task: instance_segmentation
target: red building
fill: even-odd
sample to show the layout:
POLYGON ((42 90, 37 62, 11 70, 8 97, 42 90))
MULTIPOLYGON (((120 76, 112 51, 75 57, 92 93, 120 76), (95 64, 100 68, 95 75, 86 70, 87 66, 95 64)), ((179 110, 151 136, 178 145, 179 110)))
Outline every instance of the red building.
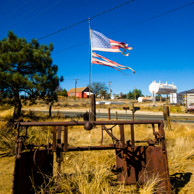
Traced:
POLYGON ((89 96, 89 87, 83 87, 79 88, 76 88, 76 91, 75 90, 75 88, 71 88, 68 92, 67 91, 68 97, 71 97, 75 96, 75 93, 76 93, 76 97, 79 98, 88 98, 89 96))

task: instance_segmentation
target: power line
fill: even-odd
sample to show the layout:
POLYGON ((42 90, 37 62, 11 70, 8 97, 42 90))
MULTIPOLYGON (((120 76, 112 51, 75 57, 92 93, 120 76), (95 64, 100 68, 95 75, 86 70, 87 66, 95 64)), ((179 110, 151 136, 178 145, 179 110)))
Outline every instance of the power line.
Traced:
POLYGON ((169 10, 159 14, 146 19, 136 23, 129 25, 126 27, 125 28, 125 29, 129 27, 145 23, 152 20, 168 14, 179 10, 183 8, 187 7, 193 4, 194 4, 194 2, 192 2, 187 4, 186 4, 176 8, 169 10))
POLYGON ((129 1, 128 1, 124 3, 114 7, 108 10, 107 10, 95 15, 96 16, 89 17, 92 19, 96 17, 100 16, 109 12, 119 8, 132 2, 133 1, 135 0, 131 0, 129 1))
POLYGON ((53 54, 57 54, 71 49, 74 48, 78 47, 87 43, 88 43, 88 41, 84 41, 84 42, 77 44, 74 45, 70 47, 62 49, 52 53, 53 54))
POLYGON ((41 37, 36 40, 39 40, 44 39, 58 33, 73 27, 85 22, 89 20, 88 19, 84 19, 84 20, 78 22, 68 26, 59 30, 46 35, 41 37))
MULTIPOLYGON (((153 16, 141 21, 135 23, 127 26, 126 27, 116 31, 113 31, 115 32, 110 34, 112 34, 122 31, 130 27, 142 24, 152 20, 163 16, 168 14, 179 10, 186 7, 191 5, 194 4, 194 2, 193 2, 186 4, 176 8, 166 11, 157 15, 153 16)), ((79 46, 83 45, 87 43, 87 41, 81 43, 70 47, 57 51, 54 53, 52 54, 57 54, 73 48, 75 48, 79 46)), ((93 17, 95 17, 99 16, 97 15, 95 16, 93 17)))
MULTIPOLYGON (((35 10, 36 10, 44 4, 47 0, 43 0, 45 1, 41 1, 38 5, 37 3, 36 6, 31 8, 31 9, 28 10, 28 12, 24 12, 22 15, 22 10, 18 10, 15 6, 15 9, 13 9, 18 11, 16 13, 20 12, 20 17, 25 18, 29 16, 33 11, 33 14, 35 10)), ((6 28, 14 25, 14 24, 18 26, 17 22, 16 21, 18 20, 22 20, 18 18, 17 19, 16 17, 14 22, 14 19, 12 19, 12 22, 5 26, 5 24, 3 29, 1 27, 1 31, 2 30, 6 29, 6 28)), ((14 17, 14 16, 13 14, 11 18, 15 18, 14 17)), ((19 25, 21 25, 22 22, 20 21, 19 25)), ((26 5, 26 4, 27 3, 23 4, 26 5)), ((28 1, 27 4, 29 3, 28 1)))
MULTIPOLYGON (((46 35, 41 37, 36 40, 39 40, 44 39, 60 32, 64 31, 80 24, 84 23, 85 22, 89 20, 87 19, 89 18, 85 19, 76 23, 73 24, 65 27, 61 29, 46 35)), ((90 19, 92 19, 107 13, 114 10, 126 5, 132 2, 133 1, 135 0, 130 0, 124 3, 114 7, 110 9, 104 11, 100 13, 90 17, 90 19)))

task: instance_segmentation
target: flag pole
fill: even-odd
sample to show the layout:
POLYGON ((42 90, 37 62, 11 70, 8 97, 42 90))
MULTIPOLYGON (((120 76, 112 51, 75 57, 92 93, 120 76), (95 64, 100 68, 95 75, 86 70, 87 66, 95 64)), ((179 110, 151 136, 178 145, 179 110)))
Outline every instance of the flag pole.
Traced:
POLYGON ((90 99, 91 91, 91 33, 90 22, 90 18, 88 18, 89 24, 89 97, 90 99))

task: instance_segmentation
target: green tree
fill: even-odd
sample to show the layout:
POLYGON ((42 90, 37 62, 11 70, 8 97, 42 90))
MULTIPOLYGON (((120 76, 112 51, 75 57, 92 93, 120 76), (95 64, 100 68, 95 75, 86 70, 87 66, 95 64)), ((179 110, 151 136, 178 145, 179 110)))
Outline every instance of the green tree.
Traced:
POLYGON ((100 82, 93 82, 91 85, 91 90, 96 96, 96 97, 100 95, 103 96, 108 93, 108 91, 107 93, 108 89, 106 85, 104 84, 106 83, 100 82))
POLYGON ((121 98, 124 99, 128 98, 127 97, 127 94, 123 94, 121 98))
POLYGON ((138 99, 138 97, 143 96, 145 96, 141 93, 143 92, 139 89, 134 89, 132 93, 133 93, 134 99, 138 99))
POLYGON ((127 93, 128 99, 134 99, 134 98, 133 94, 130 90, 128 94, 127 93))
POLYGON ((14 104, 14 118, 18 118, 21 114, 21 110, 22 106, 20 95, 24 91, 33 104, 37 98, 41 98, 45 100, 50 103, 57 100, 56 93, 56 89, 59 85, 59 79, 57 73, 58 67, 52 64, 52 60, 50 54, 53 49, 52 43, 49 46, 45 45, 41 45, 34 39, 28 43, 25 38, 18 38, 13 32, 9 32, 8 37, 0 41, 0 86, 1 90, 5 96, 11 96, 14 104))
POLYGON ((57 90, 57 95, 67 97, 68 95, 67 94, 67 90, 65 89, 60 88, 62 87, 58 87, 57 90))
POLYGON ((107 90, 105 90, 101 89, 99 93, 100 96, 106 99, 110 98, 109 97, 109 93, 108 95, 107 90))
POLYGON ((135 89, 131 92, 132 91, 129 91, 128 96, 129 99, 138 99, 138 97, 143 96, 145 96, 141 93, 143 92, 139 89, 135 89))

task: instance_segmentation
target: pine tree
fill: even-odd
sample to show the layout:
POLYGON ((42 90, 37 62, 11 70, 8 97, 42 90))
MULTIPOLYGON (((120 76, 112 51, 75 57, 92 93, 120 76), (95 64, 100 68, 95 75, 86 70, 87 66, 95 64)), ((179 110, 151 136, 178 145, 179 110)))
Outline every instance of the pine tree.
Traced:
POLYGON ((47 100, 47 102, 51 103, 57 100, 56 89, 59 85, 59 78, 57 75, 58 66, 52 64, 52 59, 50 54, 53 49, 53 45, 51 43, 49 46, 45 45, 41 45, 34 39, 28 43, 25 38, 18 38, 14 33, 10 31, 7 39, 5 38, 0 41, 0 86, 1 92, 6 96, 12 96, 14 104, 14 118, 18 118, 21 114, 21 110, 22 106, 20 95, 24 91, 33 103, 37 98, 41 98, 47 100))

